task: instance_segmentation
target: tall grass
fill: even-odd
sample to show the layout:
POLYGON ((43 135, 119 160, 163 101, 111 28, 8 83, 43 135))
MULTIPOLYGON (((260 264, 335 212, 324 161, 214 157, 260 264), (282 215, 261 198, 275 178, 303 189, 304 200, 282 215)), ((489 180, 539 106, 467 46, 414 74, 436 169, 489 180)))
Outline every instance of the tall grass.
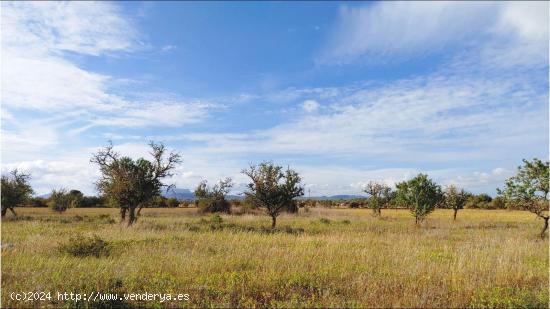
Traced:
POLYGON ((107 219, 106 215, 116 218, 116 209, 71 209, 64 214, 57 215, 42 209, 19 209, 20 216, 25 220, 5 220, 2 224, 2 301, 3 307, 59 306, 76 304, 50 302, 24 303, 10 300, 10 292, 37 291, 65 292, 112 291, 115 282, 117 292, 138 293, 189 293, 190 301, 165 303, 153 302, 130 302, 125 305, 208 307, 506 307, 548 307, 548 243, 537 236, 541 223, 527 212, 468 210, 460 211, 456 222, 452 222, 452 211, 437 209, 421 227, 414 226, 414 220, 406 210, 387 210, 382 212, 382 218, 374 218, 367 209, 312 209, 294 216, 284 214, 278 222, 279 230, 273 233, 268 230, 270 219, 266 216, 243 215, 235 216, 222 215, 221 220, 197 214, 194 209, 144 209, 138 222, 131 229, 107 219), (96 235, 109 245, 109 255, 76 257, 61 250, 76 234, 91 237, 96 235))

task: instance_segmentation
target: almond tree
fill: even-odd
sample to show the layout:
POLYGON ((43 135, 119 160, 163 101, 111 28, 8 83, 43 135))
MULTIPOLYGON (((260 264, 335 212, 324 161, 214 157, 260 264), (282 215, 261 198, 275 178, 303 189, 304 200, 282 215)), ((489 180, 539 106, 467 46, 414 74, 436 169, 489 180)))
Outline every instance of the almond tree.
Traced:
POLYGON ((129 212, 129 226, 137 220, 135 211, 136 207, 140 209, 150 202, 155 197, 160 196, 162 187, 170 187, 162 182, 162 179, 172 176, 173 169, 181 162, 180 155, 174 152, 167 153, 165 146, 161 143, 150 142, 152 161, 141 158, 134 160, 126 156, 121 156, 113 150, 113 144, 109 145, 92 156, 91 162, 99 165, 102 176, 96 183, 98 190, 102 193, 115 205, 121 209, 121 221, 125 220, 126 212, 129 212))
POLYGON ((381 208, 388 202, 390 198, 391 188, 383 183, 381 183, 370 181, 365 187, 364 192, 370 195, 369 199, 368 204, 375 214, 376 215, 381 216, 381 208))
POLYGON ((453 220, 456 220, 458 210, 463 209, 468 199, 469 194, 462 189, 458 190, 455 185, 449 185, 446 189, 444 193, 444 197, 443 204, 448 208, 453 209, 454 213, 453 216, 453 220))
POLYGON ((251 183, 248 184, 248 191, 244 194, 253 201, 257 205, 266 209, 268 214, 272 219, 272 223, 271 228, 274 229, 276 225, 276 220, 281 211, 286 207, 292 203, 294 198, 304 195, 304 187, 300 185, 301 179, 297 172, 289 168, 283 172, 283 167, 274 165, 272 162, 263 162, 258 165, 252 165, 247 169, 241 171, 251 179, 251 183))
POLYGON ((1 175, 1 216, 4 217, 8 209, 15 215, 16 215, 14 208, 28 201, 33 193, 33 190, 29 183, 30 178, 29 174, 20 173, 16 168, 7 175, 1 175))
POLYGON ((531 161, 523 159, 523 166, 519 166, 516 175, 511 177, 506 180, 504 189, 497 189, 498 194, 504 198, 508 203, 512 203, 522 209, 532 212, 539 218, 544 219, 544 225, 540 235, 543 239, 548 226, 549 214, 548 202, 549 182, 549 161, 544 161, 536 158, 531 161))
POLYGON ((226 178, 225 180, 221 180, 213 186, 209 187, 206 180, 200 182, 196 189, 194 193, 197 200, 197 204, 201 212, 223 212, 230 213, 230 203, 224 198, 229 192, 233 185, 231 178, 226 178))
POLYGON ((418 224, 422 222, 428 214, 432 212, 437 204, 442 200, 441 187, 434 182, 425 174, 418 174, 417 176, 409 180, 397 184, 397 197, 399 202, 407 206, 415 218, 415 223, 418 224))

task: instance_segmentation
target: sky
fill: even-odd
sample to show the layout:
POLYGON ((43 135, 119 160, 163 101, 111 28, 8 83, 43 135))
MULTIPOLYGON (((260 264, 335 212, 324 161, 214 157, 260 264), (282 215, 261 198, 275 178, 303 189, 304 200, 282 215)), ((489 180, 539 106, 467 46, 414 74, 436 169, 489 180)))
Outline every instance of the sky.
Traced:
POLYGON ((267 160, 299 171, 310 195, 360 194, 367 181, 379 181, 392 185, 424 172, 443 186, 452 184, 476 193, 485 192, 492 195, 515 170, 523 158, 549 158, 548 2, 103 2, 1 2, 1 137, 2 173, 17 168, 32 175, 31 183, 37 194, 44 194, 55 188, 79 189, 86 194, 97 194, 94 184, 100 172, 90 161, 91 155, 111 140, 119 153, 136 158, 149 157, 147 143, 153 139, 182 154, 182 163, 168 182, 192 190, 203 179, 211 183, 229 176, 236 182, 232 193, 243 192, 247 179, 240 171, 250 164, 267 160))

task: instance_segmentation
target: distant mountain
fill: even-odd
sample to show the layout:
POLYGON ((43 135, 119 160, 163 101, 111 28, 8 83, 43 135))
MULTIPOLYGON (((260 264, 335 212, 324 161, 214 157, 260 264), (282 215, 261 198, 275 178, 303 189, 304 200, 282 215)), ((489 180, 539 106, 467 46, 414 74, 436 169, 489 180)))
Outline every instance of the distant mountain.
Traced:
POLYGON ((174 189, 164 190, 161 194, 161 195, 167 198, 176 198, 179 200, 194 200, 195 196, 193 192, 188 189, 176 188, 172 188, 174 189))
MULTIPOLYGON (((195 200, 195 195, 191 190, 183 188, 173 188, 175 189, 166 190, 166 189, 161 192, 161 195, 167 198, 176 198, 179 200, 195 200)), ((305 197, 303 196, 297 199, 306 200, 304 199, 323 200, 348 200, 360 198, 365 198, 365 196, 355 195, 334 195, 332 196, 327 196, 305 197)), ((227 195, 225 199, 232 200, 240 200, 244 199, 244 194, 240 194, 238 195, 227 195)), ((37 196, 46 199, 50 197, 51 193, 41 195, 37 196)))
POLYGON ((366 198, 366 196, 358 195, 333 195, 331 196, 325 196, 303 197, 297 198, 299 199, 306 200, 304 199, 321 200, 349 200, 362 198, 366 198))

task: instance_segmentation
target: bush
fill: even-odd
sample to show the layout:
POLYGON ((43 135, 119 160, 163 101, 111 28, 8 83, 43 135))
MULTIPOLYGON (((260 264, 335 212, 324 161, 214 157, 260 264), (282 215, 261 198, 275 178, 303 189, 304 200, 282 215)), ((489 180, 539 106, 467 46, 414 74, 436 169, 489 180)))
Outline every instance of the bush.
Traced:
POLYGON ((501 197, 496 197, 491 201, 489 205, 489 209, 504 209, 506 208, 506 204, 504 199, 501 197))
POLYGON ((53 190, 49 199, 48 204, 48 205, 52 210, 60 213, 65 211, 70 207, 73 205, 73 201, 74 201, 73 197, 64 189, 59 189, 61 190, 53 190))
POLYGON ((205 198, 199 199, 196 203, 199 209, 199 212, 203 213, 207 213, 222 212, 229 213, 231 204, 226 200, 222 198, 218 198, 210 197, 209 198, 205 198))
POLYGON ((284 211, 290 213, 298 213, 299 208, 297 203, 294 199, 293 201, 285 206, 283 210, 284 211))
POLYGON ((30 206, 35 207, 46 207, 48 206, 46 200, 46 199, 39 197, 34 197, 30 199, 30 206))
POLYGON ((167 206, 167 207, 174 208, 178 207, 179 206, 179 202, 177 198, 171 197, 172 198, 168 198, 166 202, 167 206))
POLYGON ((60 247, 61 251, 77 257, 83 257, 92 256, 96 257, 107 256, 110 254, 110 247, 107 241, 103 240, 99 236, 95 235, 91 237, 87 237, 80 235, 70 238, 68 243, 64 244, 60 247))
POLYGON ((491 205, 490 204, 492 200, 492 199, 489 195, 485 194, 480 194, 478 195, 473 195, 469 197, 466 203, 464 208, 473 209, 489 209, 491 205))

